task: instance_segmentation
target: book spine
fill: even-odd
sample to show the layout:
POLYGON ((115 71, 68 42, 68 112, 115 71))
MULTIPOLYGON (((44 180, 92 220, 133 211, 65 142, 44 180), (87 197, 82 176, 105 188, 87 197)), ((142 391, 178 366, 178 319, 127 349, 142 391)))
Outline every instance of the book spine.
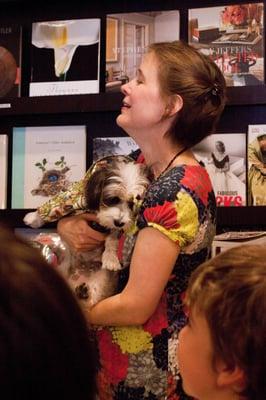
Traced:
POLYGON ((0 138, 0 209, 6 209, 7 191, 7 178, 8 158, 8 136, 1 133, 0 138))

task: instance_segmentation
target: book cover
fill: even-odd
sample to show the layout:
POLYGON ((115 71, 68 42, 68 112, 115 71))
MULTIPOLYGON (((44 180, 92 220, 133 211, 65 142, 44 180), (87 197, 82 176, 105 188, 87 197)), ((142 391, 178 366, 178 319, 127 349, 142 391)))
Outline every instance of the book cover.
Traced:
POLYGON ((86 126, 39 126, 37 127, 19 127, 13 128, 12 186, 12 197, 11 201, 12 207, 17 209, 26 208, 36 208, 44 202, 61 191, 67 189, 70 184, 83 178, 86 170, 86 126))
POLYGON ((257 125, 248 125, 248 150, 247 152, 248 156, 248 205, 253 206, 266 206, 266 124, 259 124, 257 125))
POLYGON ((125 13, 115 14, 108 14, 106 20, 106 92, 116 92, 120 91, 121 85, 136 77, 136 72, 140 64, 145 49, 150 43, 157 42, 179 40, 180 18, 178 10, 169 10, 167 11, 160 11, 125 13))
POLYGON ((14 24, 0 24, 0 70, 1 74, 0 87, 0 98, 7 97, 19 97, 21 93, 20 94, 21 84, 21 67, 22 45, 22 30, 20 25, 14 24))
POLYGON ((132 152, 138 149, 138 147, 134 140, 130 137, 97 137, 93 139, 93 162, 103 157, 111 155, 128 155, 132 152))
POLYGON ((40 96, 61 95, 78 94, 99 93, 99 74, 100 46, 100 19, 74 19, 70 20, 36 22, 32 24, 31 69, 30 96, 40 96))
POLYGON ((247 3, 245 4, 239 4, 214 7, 197 8, 189 10, 189 43, 193 45, 214 60, 223 73, 226 80, 227 86, 255 86, 264 84, 264 3, 247 3))
POLYGON ((7 177, 8 157, 8 136, 4 134, 0 134, 0 209, 4 209, 6 208, 7 196, 7 177))
POLYGON ((216 202, 217 206, 222 206, 226 207, 231 206, 246 206, 246 133, 230 133, 222 134, 220 133, 211 135, 192 148, 197 160, 202 162, 205 166, 211 180, 216 198, 216 202))

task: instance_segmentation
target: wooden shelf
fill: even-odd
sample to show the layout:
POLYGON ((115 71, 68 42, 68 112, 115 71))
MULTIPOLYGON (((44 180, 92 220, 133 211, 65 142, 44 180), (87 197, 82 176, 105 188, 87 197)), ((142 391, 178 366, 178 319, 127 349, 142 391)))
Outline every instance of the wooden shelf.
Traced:
POLYGON ((228 101, 227 104, 230 105, 239 105, 266 104, 266 85, 260 85, 256 86, 233 87, 228 87, 227 90, 228 101))
POLYGON ((266 206, 247 206, 245 207, 219 207, 217 211, 217 226, 219 230, 241 230, 245 229, 256 230, 266 230, 266 220, 265 216, 266 212, 266 206))
POLYGON ((76 113, 110 111, 115 111, 120 110, 122 98, 122 93, 101 93, 99 94, 78 95, 58 96, 26 97, 10 99, 1 99, 0 104, 0 115, 22 115, 45 114, 72 113, 76 113))
MULTIPOLYGON (((101 112, 116 111, 120 109, 123 96, 121 93, 101 93, 97 94, 78 95, 58 96, 26 97, 7 99, 0 99, 0 116, 11 115, 19 115, 47 114, 68 113, 101 112)), ((266 86, 235 87, 228 87, 227 92, 228 100, 227 105, 239 106, 241 105, 266 104, 266 86)))

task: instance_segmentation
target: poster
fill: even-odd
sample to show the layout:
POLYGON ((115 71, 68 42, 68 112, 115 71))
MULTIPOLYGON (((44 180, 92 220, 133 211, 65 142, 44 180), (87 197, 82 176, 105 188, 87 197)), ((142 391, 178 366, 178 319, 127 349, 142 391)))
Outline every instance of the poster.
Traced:
POLYGON ((255 86, 264 84, 264 7, 263 3, 246 3, 241 4, 191 9, 189 11, 189 43, 193 45, 203 53, 209 56, 216 63, 223 73, 226 81, 227 86, 255 86))
POLYGON ((12 208, 36 208, 61 191, 66 190, 71 183, 80 180, 84 176, 86 169, 86 126, 39 126, 37 127, 19 127, 13 129, 12 185, 12 208))
POLYGON ((107 15, 106 22, 106 92, 117 92, 121 90, 122 85, 135 77, 137 69, 140 65, 145 49, 148 45, 154 42, 179 40, 180 22, 179 10, 169 10, 167 11, 158 11, 111 14, 107 15))
POLYGON ((198 144, 192 149, 198 161, 203 162, 209 174, 213 187, 216 198, 216 202, 217 206, 225 206, 223 207, 233 206, 237 207, 246 205, 246 133, 227 133, 225 134, 214 134, 208 137, 198 144))
POLYGON ((100 49, 100 19, 75 19, 69 20, 37 22, 32 24, 31 68, 30 96, 61 95, 78 94, 99 93, 99 71, 100 49))
POLYGON ((266 124, 260 124, 258 125, 249 125, 248 130, 248 197, 248 205, 253 206, 266 206, 266 124))

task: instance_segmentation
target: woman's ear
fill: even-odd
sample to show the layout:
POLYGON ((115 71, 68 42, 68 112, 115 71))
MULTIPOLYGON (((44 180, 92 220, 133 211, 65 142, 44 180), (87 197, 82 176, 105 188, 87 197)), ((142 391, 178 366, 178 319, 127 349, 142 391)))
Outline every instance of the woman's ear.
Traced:
POLYGON ((166 117, 170 117, 174 116, 182 109, 183 105, 183 98, 179 95, 171 95, 166 106, 165 111, 165 115, 166 117))

